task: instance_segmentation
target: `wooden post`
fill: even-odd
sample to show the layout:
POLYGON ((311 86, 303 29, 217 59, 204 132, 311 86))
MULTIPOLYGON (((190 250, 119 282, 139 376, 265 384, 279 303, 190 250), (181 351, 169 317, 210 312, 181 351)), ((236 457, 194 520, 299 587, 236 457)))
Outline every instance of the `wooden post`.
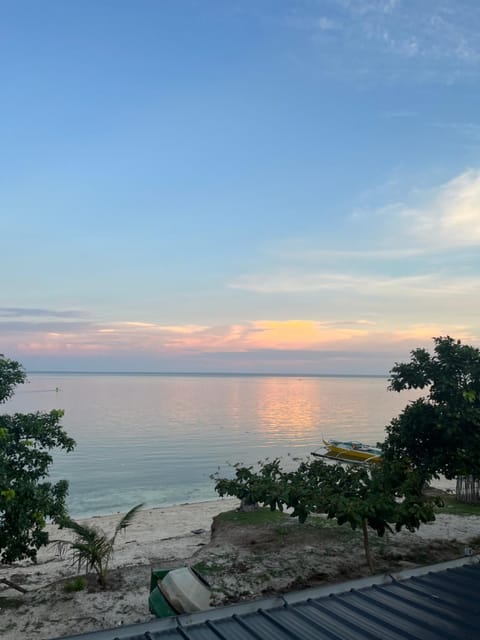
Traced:
POLYGON ((480 478, 476 478, 472 476, 458 476, 456 482, 456 497, 457 501, 465 503, 480 503, 480 478))

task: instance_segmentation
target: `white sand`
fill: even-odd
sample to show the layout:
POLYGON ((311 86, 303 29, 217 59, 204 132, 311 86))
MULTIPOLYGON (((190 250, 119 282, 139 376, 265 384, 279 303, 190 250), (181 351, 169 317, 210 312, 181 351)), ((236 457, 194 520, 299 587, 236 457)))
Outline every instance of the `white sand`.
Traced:
MULTIPOLYGON (((200 503, 142 510, 125 532, 118 535, 110 568, 131 567, 128 580, 119 590, 89 593, 85 591, 69 594, 64 593, 62 584, 65 579, 72 578, 79 573, 76 567, 72 566, 70 554, 60 558, 54 545, 41 549, 38 554, 38 564, 24 562, 0 569, 0 578, 7 578, 27 589, 29 593, 23 596, 17 591, 0 584, 0 597, 17 598, 23 599, 24 604, 18 608, 0 608, 0 639, 5 640, 16 640, 19 636, 29 640, 38 640, 146 621, 151 617, 148 610, 149 579, 152 568, 159 568, 170 561, 178 561, 179 565, 203 545, 209 542, 212 519, 218 513, 236 508, 240 502, 236 499, 226 499, 200 503), (56 582, 58 586, 52 595, 52 587, 56 582), (200 529, 203 533, 191 533, 200 529)), ((78 522, 93 524, 108 533, 113 531, 122 514, 83 519, 78 522)), ((47 526, 51 539, 71 539, 67 532, 54 526, 47 526)))
MULTIPOLYGON (((139 511, 130 526, 118 534, 115 546, 115 554, 111 562, 110 568, 123 567, 134 565, 148 565, 156 559, 170 560, 188 558, 197 550, 199 545, 207 543, 210 538, 210 529, 213 517, 221 512, 236 508, 240 502, 236 499, 222 499, 212 501, 143 510, 139 511), (203 533, 192 533, 201 529, 203 533)), ((55 547, 50 546, 40 550, 38 554, 38 563, 49 575, 72 575, 71 561, 59 556, 55 547)), ((79 519, 78 522, 93 525, 108 533, 113 532, 123 513, 105 516, 98 516, 86 519, 79 519)), ((73 535, 66 530, 60 530, 53 524, 47 527, 51 540, 60 539, 73 539, 73 535)))
MULTIPOLYGON (((0 608, 0 637, 4 640, 13 640, 19 637, 38 640, 146 621, 151 617, 148 611, 148 593, 150 570, 175 560, 180 565, 204 544, 209 543, 212 518, 219 513, 236 508, 239 502, 236 498, 145 510, 139 512, 131 526, 117 537, 116 550, 110 567, 130 567, 128 580, 119 590, 102 592, 65 594, 62 581, 79 573, 68 556, 61 559, 53 546, 42 549, 38 555, 38 565, 22 563, 0 569, 0 576, 17 582, 30 591, 24 596, 0 583, 0 597, 20 598, 25 602, 17 609, 0 608), (58 583, 56 589, 52 594, 52 584, 58 583), (192 533, 197 530, 204 530, 199 533, 192 533)), ((421 527, 416 535, 429 539, 454 539, 464 542, 480 534, 480 516, 464 517, 440 514, 435 522, 421 527)), ((118 514, 81 520, 113 532, 122 515, 118 514)), ((52 539, 67 538, 67 533, 52 526, 49 530, 52 539)))

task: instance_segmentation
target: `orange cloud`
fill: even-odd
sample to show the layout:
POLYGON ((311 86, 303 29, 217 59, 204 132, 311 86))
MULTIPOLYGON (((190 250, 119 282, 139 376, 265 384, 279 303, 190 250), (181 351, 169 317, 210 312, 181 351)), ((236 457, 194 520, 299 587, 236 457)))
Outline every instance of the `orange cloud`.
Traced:
POLYGON ((474 343, 478 340, 466 326, 416 325, 388 326, 363 320, 346 323, 293 319, 289 320, 259 320, 222 326, 208 327, 197 325, 166 325, 138 322, 121 322, 99 325, 87 325, 74 331, 66 324, 65 331, 45 332, 35 331, 9 336, 9 342, 22 353, 135 353, 147 352, 152 354, 242 352, 263 350, 310 351, 333 350, 337 351, 378 352, 400 345, 409 349, 428 344, 432 337, 449 334, 466 342, 474 343))
POLYGON ((249 348, 278 349, 313 349, 322 347, 331 342, 348 340, 355 337, 368 336, 368 329, 340 328, 330 327, 318 322, 302 320, 272 321, 253 321, 254 332, 249 333, 246 339, 246 343, 249 348))

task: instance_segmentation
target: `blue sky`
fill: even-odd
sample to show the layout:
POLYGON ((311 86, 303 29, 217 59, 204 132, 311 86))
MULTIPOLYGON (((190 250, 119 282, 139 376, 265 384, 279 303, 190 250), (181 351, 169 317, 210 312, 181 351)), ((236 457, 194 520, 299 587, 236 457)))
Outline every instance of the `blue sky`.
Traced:
POLYGON ((0 271, 0 351, 34 369, 383 373, 417 346, 429 344, 432 336, 449 334, 476 345, 480 344, 480 92, 480 4, 473 0, 260 0, 16 1, 0 1, 0 226, 3 267, 0 271))

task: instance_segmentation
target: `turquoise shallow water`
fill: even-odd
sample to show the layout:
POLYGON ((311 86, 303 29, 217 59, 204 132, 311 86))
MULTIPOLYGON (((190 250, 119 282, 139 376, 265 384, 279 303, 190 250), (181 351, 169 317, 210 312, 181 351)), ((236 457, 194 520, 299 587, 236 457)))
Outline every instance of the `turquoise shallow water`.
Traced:
POLYGON ((219 466, 228 473, 228 464, 239 461, 250 463, 269 457, 284 456, 287 465, 293 463, 291 458, 305 456, 321 445, 322 437, 353 438, 373 444, 383 439, 384 427, 415 395, 411 393, 388 393, 386 378, 356 377, 332 377, 199 375, 108 374, 30 374, 28 384, 18 388, 15 397, 1 408, 6 412, 46 410, 61 408, 65 410, 64 427, 78 443, 73 453, 55 455, 52 478, 67 478, 70 484, 69 509, 74 517, 121 512, 142 501, 149 507, 212 499, 216 497, 210 476, 219 466))

